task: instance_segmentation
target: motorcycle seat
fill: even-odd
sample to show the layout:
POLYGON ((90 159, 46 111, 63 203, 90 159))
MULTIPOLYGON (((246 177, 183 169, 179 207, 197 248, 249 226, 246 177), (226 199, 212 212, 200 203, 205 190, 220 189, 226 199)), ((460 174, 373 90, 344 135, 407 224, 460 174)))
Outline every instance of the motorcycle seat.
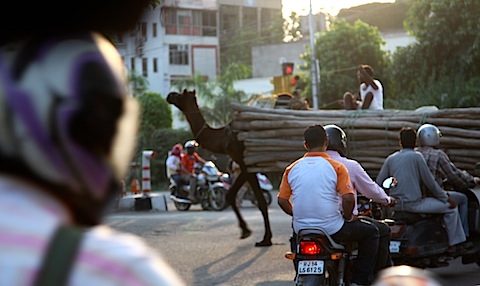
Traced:
POLYGON ((403 211, 396 211, 393 216, 396 222, 403 222, 407 224, 413 224, 421 220, 428 219, 434 219, 443 218, 443 214, 439 213, 428 213, 430 214, 422 213, 418 213, 403 211))
MULTIPOLYGON (((300 230, 297 236, 299 237, 311 234, 322 236, 327 238, 332 246, 336 249, 343 250, 345 249, 345 246, 341 244, 336 242, 332 239, 330 235, 327 234, 324 230, 320 229, 303 229, 301 230, 300 230)), ((299 241, 298 238, 297 241, 299 241)))

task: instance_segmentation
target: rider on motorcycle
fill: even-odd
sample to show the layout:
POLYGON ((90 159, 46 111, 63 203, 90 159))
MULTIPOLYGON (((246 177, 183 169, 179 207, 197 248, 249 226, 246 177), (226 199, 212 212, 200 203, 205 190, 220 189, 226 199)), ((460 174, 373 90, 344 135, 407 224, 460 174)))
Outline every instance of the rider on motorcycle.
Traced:
POLYGON ((355 200, 353 188, 346 167, 341 163, 330 158, 326 152, 328 140, 325 130, 322 125, 311 125, 304 132, 304 146, 308 151, 304 156, 287 167, 283 175, 278 194, 278 203, 284 212, 293 217, 294 238, 301 229, 310 228, 321 228, 336 241, 349 242, 358 242, 358 255, 354 263, 352 282, 362 285, 370 285, 373 279, 373 273, 377 254, 379 238, 379 232, 377 227, 370 223, 356 218, 353 214, 355 200), (341 200, 343 213, 338 209, 341 200))
POLYGON ((437 183, 441 186, 443 186, 445 181, 449 185, 451 185, 455 191, 448 191, 449 196, 458 203, 458 208, 465 234, 468 238, 469 234, 468 215, 468 197, 461 191, 465 191, 475 186, 480 184, 480 178, 473 176, 466 171, 457 168, 444 151, 438 148, 440 142, 441 132, 435 125, 429 124, 424 124, 418 129, 417 136, 420 147, 415 149, 421 153, 422 153, 432 174, 435 176, 437 183))
POLYGON ((172 179, 176 184, 176 188, 172 189, 171 195, 176 196, 178 194, 173 194, 174 190, 182 190, 183 185, 182 174, 181 176, 182 169, 182 165, 181 160, 183 148, 181 144, 175 144, 172 148, 170 154, 167 158, 166 163, 167 168, 166 173, 168 179, 172 179))
POLYGON ((466 238, 463 229, 456 202, 438 185, 430 171, 421 153, 414 150, 416 143, 416 131, 408 127, 403 127, 399 132, 401 150, 394 153, 387 157, 381 168, 376 180, 379 185, 387 178, 391 176, 395 177, 398 181, 397 185, 390 190, 390 195, 396 198, 398 202, 395 209, 416 213, 442 213, 444 222, 446 228, 448 239, 449 251, 454 252, 459 251, 463 248, 460 244, 465 242, 466 238), (422 185, 426 187, 429 192, 432 196, 426 196, 422 190, 422 185))
POLYGON ((198 162, 205 164, 206 162, 196 151, 199 144, 194 140, 190 140, 185 143, 184 147, 186 152, 182 157, 181 161, 184 167, 184 174, 187 175, 190 187, 188 199, 195 202, 195 191, 197 184, 197 177, 195 171, 195 163, 198 162))
MULTIPOLYGON (((346 156, 347 150, 347 137, 344 131, 335 124, 325 125, 325 128, 328 138, 327 154, 334 160, 341 162, 346 166, 355 191, 355 201, 357 198, 357 191, 366 197, 385 206, 394 206, 396 202, 394 198, 387 195, 383 189, 372 180, 368 174, 358 162, 352 159, 348 159, 346 156)), ((362 216, 362 219, 370 220, 379 230, 380 238, 375 272, 377 272, 384 268, 392 265, 389 252, 390 238, 390 227, 385 223, 369 217, 362 216)), ((357 204, 355 204, 353 214, 358 216, 357 204)))

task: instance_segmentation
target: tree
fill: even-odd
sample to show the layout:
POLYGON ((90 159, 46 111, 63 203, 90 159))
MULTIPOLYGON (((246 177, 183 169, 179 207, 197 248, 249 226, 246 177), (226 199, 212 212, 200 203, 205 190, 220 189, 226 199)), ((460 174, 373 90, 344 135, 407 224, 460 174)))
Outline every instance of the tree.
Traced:
POLYGON ((392 102, 396 108, 415 108, 422 105, 435 105, 441 108, 477 106, 480 102, 478 95, 480 91, 480 19, 478 15, 480 11, 480 1, 461 0, 429 1, 413 0, 405 24, 409 32, 416 37, 417 43, 398 50, 393 56, 393 63, 390 73, 394 83, 393 87, 394 93, 392 102))
MULTIPOLYGON (((380 79, 384 86, 388 84, 383 77, 384 72, 388 66, 389 62, 386 52, 380 48, 384 43, 378 29, 358 20, 353 25, 344 20, 337 20, 332 23, 330 30, 319 33, 315 40, 315 49, 316 57, 319 61, 321 77, 320 94, 319 106, 323 108, 339 108, 339 105, 334 103, 341 99, 346 91, 357 92, 359 85, 356 74, 357 69, 359 64, 369 64, 375 71, 375 77, 380 79)), ((306 49, 308 51, 300 56, 305 61, 305 65, 301 66, 301 70, 309 73, 311 69, 311 62, 310 49, 306 49)), ((307 82, 310 87, 306 87, 306 92, 310 93, 311 89, 311 82, 307 82)), ((303 94, 311 101, 311 94, 303 94)))
POLYGON ((128 78, 129 85, 132 93, 134 97, 141 94, 147 90, 149 86, 149 82, 148 81, 145 77, 134 70, 133 70, 129 73, 128 78))
POLYGON ((283 27, 283 29, 285 32, 285 41, 288 42, 294 42, 302 39, 303 37, 302 33, 301 32, 301 27, 300 18, 298 14, 294 12, 292 12, 289 17, 285 19, 283 27))
POLYGON ((200 108, 207 123, 213 127, 219 127, 224 126, 232 120, 232 113, 231 102, 238 102, 243 103, 248 100, 247 95, 242 91, 235 90, 233 85, 234 81, 241 79, 246 77, 250 70, 250 68, 240 63, 230 63, 225 69, 222 75, 218 76, 215 81, 208 81, 203 77, 197 75, 189 79, 176 80, 173 85, 179 90, 186 88, 189 89, 195 89, 199 100, 202 104, 200 108))

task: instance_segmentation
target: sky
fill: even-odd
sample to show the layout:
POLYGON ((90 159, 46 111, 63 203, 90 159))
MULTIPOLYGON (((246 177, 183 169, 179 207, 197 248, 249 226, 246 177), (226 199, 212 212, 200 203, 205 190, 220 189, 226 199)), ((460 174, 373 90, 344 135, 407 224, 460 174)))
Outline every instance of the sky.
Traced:
MULTIPOLYGON (((311 0, 313 14, 316 14, 318 12, 328 13, 332 15, 337 15, 340 9, 344 8, 348 8, 369 3, 376 2, 395 2, 392 0, 311 0)), ((283 12, 284 16, 290 15, 291 11, 294 11, 300 15, 307 15, 310 10, 310 0, 282 0, 283 8, 283 12)))

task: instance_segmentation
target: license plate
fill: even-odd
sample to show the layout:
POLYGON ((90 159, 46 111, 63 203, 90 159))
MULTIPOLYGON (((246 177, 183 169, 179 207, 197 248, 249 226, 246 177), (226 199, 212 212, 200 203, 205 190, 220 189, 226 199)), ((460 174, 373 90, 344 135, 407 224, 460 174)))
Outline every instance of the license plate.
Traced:
POLYGON ((308 260, 304 261, 299 261, 298 266, 298 274, 323 274, 324 270, 324 261, 320 260, 308 260))
POLYGON ((401 242, 399 241, 390 241, 390 243, 389 247, 390 253, 398 253, 400 252, 400 248, 401 242))

